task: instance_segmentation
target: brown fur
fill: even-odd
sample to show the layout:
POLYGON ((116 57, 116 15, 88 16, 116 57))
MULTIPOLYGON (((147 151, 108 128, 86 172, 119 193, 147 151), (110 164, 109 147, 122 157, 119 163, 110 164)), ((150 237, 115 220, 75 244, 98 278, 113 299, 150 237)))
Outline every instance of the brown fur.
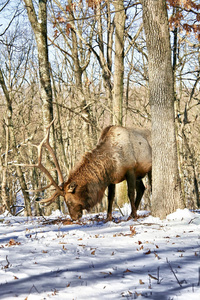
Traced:
POLYGON ((127 179, 129 196, 132 208, 132 216, 136 218, 136 210, 142 197, 144 191, 144 187, 141 180, 146 174, 151 172, 151 157, 150 134, 149 130, 135 129, 135 130, 118 126, 109 126, 103 130, 97 146, 93 151, 85 154, 79 164, 70 172, 68 180, 64 185, 65 195, 65 200, 71 216, 73 220, 80 218, 82 215, 82 210, 85 209, 89 210, 102 200, 106 188, 108 187, 108 200, 109 204, 108 213, 108 219, 111 219, 112 204, 114 197, 114 185, 126 179, 127 179), (135 190, 138 192, 135 200, 135 190), (136 201, 137 207, 135 207, 135 202, 136 201), (139 184, 135 182, 139 180, 139 184))

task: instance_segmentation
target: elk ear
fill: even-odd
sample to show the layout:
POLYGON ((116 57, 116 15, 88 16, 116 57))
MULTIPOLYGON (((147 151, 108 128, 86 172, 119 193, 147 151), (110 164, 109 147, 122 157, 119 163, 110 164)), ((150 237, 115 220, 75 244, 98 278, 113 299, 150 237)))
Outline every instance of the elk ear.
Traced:
POLYGON ((71 193, 75 193, 75 188, 76 190, 77 184, 75 182, 71 182, 68 186, 67 192, 71 193))

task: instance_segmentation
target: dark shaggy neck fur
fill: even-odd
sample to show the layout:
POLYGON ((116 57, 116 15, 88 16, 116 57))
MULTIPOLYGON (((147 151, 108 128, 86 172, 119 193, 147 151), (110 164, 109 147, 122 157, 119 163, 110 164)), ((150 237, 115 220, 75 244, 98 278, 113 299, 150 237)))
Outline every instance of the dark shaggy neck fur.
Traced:
POLYGON ((70 172, 69 177, 66 183, 66 185, 74 181, 78 184, 79 191, 82 193, 87 193, 87 197, 85 199, 84 205, 86 209, 90 209, 102 200, 103 195, 106 188, 110 183, 115 163, 113 159, 110 151, 105 150, 104 146, 101 142, 93 151, 85 154, 79 164, 70 172))
POLYGON ((105 181, 109 183, 110 179, 110 175, 112 172, 113 167, 113 163, 114 163, 111 156, 111 153, 107 151, 102 151, 101 147, 99 146, 91 152, 86 153, 82 158, 82 159, 78 165, 70 172, 68 181, 72 181, 78 179, 83 183, 85 182, 90 183, 94 181, 97 182, 105 181))

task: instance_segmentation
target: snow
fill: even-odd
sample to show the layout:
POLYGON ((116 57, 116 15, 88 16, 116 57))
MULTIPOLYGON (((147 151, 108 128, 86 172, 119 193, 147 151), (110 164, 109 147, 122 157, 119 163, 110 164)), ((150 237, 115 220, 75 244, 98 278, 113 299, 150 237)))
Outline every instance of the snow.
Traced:
POLYGON ((95 215, 85 215, 80 222, 71 222, 69 216, 65 216, 57 210, 49 217, 14 217, 6 213, 0 216, 0 299, 13 299, 34 300, 51 299, 55 300, 70 299, 112 299, 122 299, 195 300, 200 299, 200 213, 192 212, 187 209, 179 210, 168 216, 165 221, 153 217, 146 212, 139 212, 140 218, 136 221, 132 220, 126 221, 130 208, 125 206, 122 210, 124 216, 119 212, 114 212, 114 221, 105 223, 105 214, 95 215))

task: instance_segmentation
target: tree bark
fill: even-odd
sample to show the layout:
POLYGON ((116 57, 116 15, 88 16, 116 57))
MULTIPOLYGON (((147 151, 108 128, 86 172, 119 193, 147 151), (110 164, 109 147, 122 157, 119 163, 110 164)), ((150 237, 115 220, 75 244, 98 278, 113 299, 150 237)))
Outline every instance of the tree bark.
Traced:
MULTIPOLYGON (((17 161, 18 159, 18 155, 16 142, 13 124, 12 109, 12 100, 9 94, 9 92, 5 83, 2 71, 0 70, 0 84, 3 90, 5 96, 7 109, 7 114, 5 118, 6 125, 8 130, 8 140, 10 144, 10 148, 12 149, 14 154, 16 158, 17 161)), ((16 171, 22 191, 24 199, 25 207, 25 215, 31 216, 32 215, 30 201, 28 193, 26 192, 27 188, 27 187, 23 174, 22 170, 20 166, 16 166, 16 171)))
POLYGON ((1 148, 2 150, 2 146, 0 143, 0 168, 1 176, 0 181, 1 179, 1 190, 0 209, 0 213, 5 212, 3 211, 8 210, 10 213, 10 206, 8 194, 7 192, 8 188, 8 182, 7 173, 8 163, 7 159, 9 147, 8 146, 9 141, 8 140, 8 127, 6 127, 6 144, 4 164, 3 161, 1 148))
POLYGON ((150 103, 151 107, 152 127, 152 163, 153 167, 152 176, 152 214, 161 218, 165 218, 167 214, 174 212, 178 208, 184 208, 184 204, 181 195, 180 182, 178 168, 177 149, 175 132, 174 109, 174 86, 173 73, 171 59, 171 53, 168 21, 166 4, 166 0, 142 0, 143 10, 143 18, 148 54, 150 103))
POLYGON ((114 68, 114 79, 113 100, 113 123, 122 125, 122 114, 123 94, 123 90, 124 68, 124 42, 125 22, 126 16, 124 6, 124 1, 122 0, 116 0, 118 1, 114 1, 115 13, 115 17, 114 21, 115 25, 115 47, 114 68))
MULTIPOLYGON (((40 84, 40 93, 42 101, 43 120, 44 128, 44 132, 46 132, 46 128, 53 119, 53 104, 52 90, 50 76, 50 70, 48 53, 47 36, 47 0, 43 0, 39 1, 38 14, 38 18, 35 10, 32 0, 24 0, 25 5, 30 23, 34 33, 37 45, 38 55, 39 68, 40 84)), ((50 135, 50 141, 55 149, 55 143, 54 130, 52 130, 53 135, 50 135)), ((47 167, 50 168, 52 164, 48 156, 47 157, 47 167)), ((54 209, 58 209, 60 204, 56 201, 53 205, 54 209)), ((49 208, 47 212, 49 215, 49 208)))
MULTIPOLYGON (((114 21, 115 29, 115 44, 114 67, 114 76, 113 99, 113 125, 122 125, 122 119, 123 113, 122 109, 123 105, 124 70, 124 44, 125 22, 126 16, 124 6, 124 2, 125 1, 121 0, 114 1, 115 13, 114 21)), ((115 193, 117 201, 118 206, 123 206, 125 202, 127 202, 128 198, 127 189, 127 185, 126 180, 116 185, 116 193, 115 193)))
POLYGON ((52 121, 53 117, 52 92, 51 83, 50 79, 49 62, 48 56, 47 35, 47 0, 39 1, 39 6, 38 17, 37 17, 32 0, 24 0, 30 23, 34 32, 37 44, 38 52, 39 70, 41 89, 40 93, 43 104, 43 112, 44 128, 52 121))

